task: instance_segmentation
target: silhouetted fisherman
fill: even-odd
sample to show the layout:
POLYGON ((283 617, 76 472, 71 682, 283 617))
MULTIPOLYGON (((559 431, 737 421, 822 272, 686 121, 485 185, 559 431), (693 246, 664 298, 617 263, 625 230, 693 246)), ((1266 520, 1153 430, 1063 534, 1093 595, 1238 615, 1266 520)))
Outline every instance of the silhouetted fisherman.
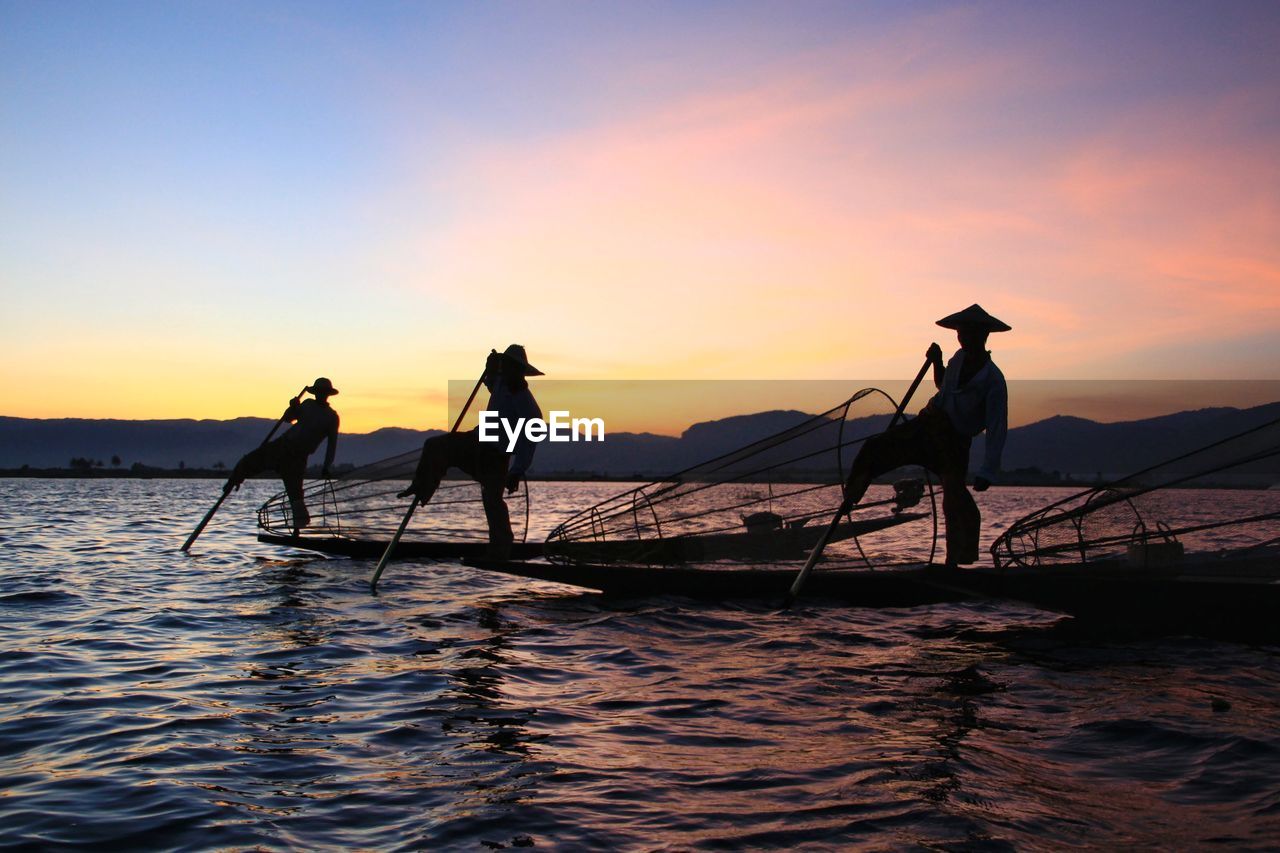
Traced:
MULTIPOLYGON (((507 559, 514 538, 503 492, 515 493, 531 463, 536 446, 522 430, 511 454, 506 453, 507 436, 504 428, 498 427, 499 442, 481 441, 478 428, 465 432, 453 432, 427 439, 411 485, 398 496, 413 496, 423 506, 430 500, 450 467, 456 467, 479 483, 489 534, 488 556, 493 559, 507 559)), ((518 421, 542 417, 541 411, 529 388, 526 377, 545 375, 528 363, 524 346, 512 344, 501 354, 491 353, 482 379, 491 394, 486 410, 496 412, 498 419, 514 428, 518 421)))
POLYGON ((308 458, 327 438, 327 446, 322 476, 327 479, 335 456, 339 427, 339 414, 329 405, 328 398, 339 393, 328 378, 320 377, 304 390, 314 395, 314 399, 303 401, 298 397, 291 399, 283 418, 293 424, 285 434, 245 455, 236 465, 223 490, 237 489, 247 477, 266 470, 274 470, 279 474, 289 497, 295 531, 309 524, 310 518, 303 497, 303 482, 308 458))
POLYGON ((846 512, 861 499, 874 478, 903 465, 918 464, 935 473, 941 479, 946 533, 946 561, 949 566, 977 561, 981 515, 966 486, 971 439, 986 430, 985 460, 972 481, 975 491, 986 491, 998 473, 1007 431, 1007 389, 1005 379, 985 348, 989 333, 1008 331, 1012 328, 975 305, 937 321, 938 326, 955 330, 961 347, 943 368, 941 347, 933 343, 925 355, 933 364, 934 383, 939 390, 917 417, 866 441, 854 461, 846 486, 842 512, 846 512))

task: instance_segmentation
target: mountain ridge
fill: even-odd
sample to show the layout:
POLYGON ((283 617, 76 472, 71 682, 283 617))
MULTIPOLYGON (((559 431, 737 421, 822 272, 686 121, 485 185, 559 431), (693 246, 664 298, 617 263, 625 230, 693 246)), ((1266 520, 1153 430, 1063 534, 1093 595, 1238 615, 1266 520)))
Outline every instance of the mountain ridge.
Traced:
MULTIPOLYGON (((79 457, 108 468, 114 456, 125 469, 136 463, 156 468, 232 466, 243 453, 260 443, 275 422, 264 418, 131 420, 71 418, 32 419, 0 415, 0 468, 63 468, 79 457)), ((1057 415, 1009 430, 1003 461, 1004 470, 1037 468, 1045 472, 1091 477, 1126 473, 1268 421, 1280 419, 1280 402, 1244 409, 1221 407, 1188 410, 1144 419, 1106 423, 1068 415, 1057 415)), ((534 474, 624 475, 655 476, 679 470, 773 434, 813 416, 803 412, 779 409, 690 424, 679 436, 622 432, 607 434, 605 442, 543 443, 535 458, 534 474)), ((358 466, 419 449, 423 440, 442 431, 386 427, 366 433, 340 435, 336 463, 358 466)), ((883 429, 887 414, 849 420, 846 435, 869 434, 883 429)), ((973 468, 977 466, 985 445, 981 436, 973 442, 973 468)), ((1274 460, 1266 461, 1257 470, 1267 472, 1274 460)))

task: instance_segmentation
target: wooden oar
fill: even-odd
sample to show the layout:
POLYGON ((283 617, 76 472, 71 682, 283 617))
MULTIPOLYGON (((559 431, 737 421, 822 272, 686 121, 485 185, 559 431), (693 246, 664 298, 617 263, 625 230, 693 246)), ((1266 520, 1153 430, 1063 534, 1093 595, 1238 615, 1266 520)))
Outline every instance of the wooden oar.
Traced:
MULTIPOLYGON (((416 495, 411 502, 396 532, 390 541, 379 562, 371 579, 370 586, 371 594, 376 594, 376 586, 397 545, 409 523, 418 505, 416 495)), ((456 432, 483 382, 487 371, 487 364, 486 371, 481 374, 451 429, 450 434, 456 432)), ((496 354, 496 349, 491 352, 496 354)))
MULTIPOLYGON (((187 552, 195 541, 200 535, 216 513, 230 492, 224 485, 224 490, 216 502, 203 518, 182 546, 180 551, 187 552)), ((272 438, 284 421, 288 410, 286 410, 286 414, 281 416, 258 447, 260 448, 266 445, 272 438)), ((306 392, 307 386, 305 386, 296 397, 300 398, 306 392)))
MULTIPOLYGON (((834 515, 829 525, 817 541, 806 562, 798 574, 789 591, 785 604, 788 608, 792 604, 800 592, 809 575, 820 558, 831 536, 834 532, 844 514, 842 506, 834 515)), ((886 431, 893 428, 901 419, 910 400, 932 364, 931 359, 927 358, 898 407, 886 431)))

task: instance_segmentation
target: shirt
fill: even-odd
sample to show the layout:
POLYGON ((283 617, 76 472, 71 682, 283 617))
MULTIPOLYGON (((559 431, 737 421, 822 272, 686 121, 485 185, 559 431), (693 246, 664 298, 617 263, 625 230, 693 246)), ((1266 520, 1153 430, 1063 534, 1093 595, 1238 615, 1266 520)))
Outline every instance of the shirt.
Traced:
MULTIPOLYGON (((486 410, 496 412, 497 417, 514 429, 521 418, 527 423, 530 418, 542 419, 542 412, 527 385, 519 390, 514 390, 500 378, 485 381, 491 393, 486 410)), ((529 469, 537 444, 528 439, 522 423, 520 433, 510 459, 509 473, 522 475, 529 469)), ((508 440, 505 429, 500 425, 499 429, 504 448, 508 440)))
POLYGON ((314 399, 308 399, 295 406, 291 405, 285 413, 285 420, 296 421, 285 434, 284 438, 291 443, 304 449, 308 455, 314 452, 323 440, 328 439, 328 445, 326 451, 325 467, 331 466, 335 454, 337 437, 339 426, 339 415, 327 404, 314 399))
POLYGON ((961 388, 959 381, 965 358, 963 349, 956 352, 946 366, 941 387, 928 404, 941 410, 955 429, 967 436, 973 437, 986 430, 986 439, 984 461, 976 476, 993 481, 1000 468, 1002 454, 1007 435, 1007 385, 1002 373, 990 358, 961 388))

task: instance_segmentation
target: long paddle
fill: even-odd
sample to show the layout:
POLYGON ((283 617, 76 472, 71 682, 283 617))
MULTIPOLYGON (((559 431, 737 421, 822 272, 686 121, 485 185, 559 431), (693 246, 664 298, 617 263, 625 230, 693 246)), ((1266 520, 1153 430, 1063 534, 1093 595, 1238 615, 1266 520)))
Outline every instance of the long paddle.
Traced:
MULTIPOLYGON (((844 514, 842 506, 835 514, 828 526, 816 543, 805 564, 798 574, 789 591, 786 601, 786 606, 790 606, 800 592, 809 575, 820 558, 831 536, 834 532, 844 514)), ((886 431, 893 428, 900 421, 909 402, 932 364, 931 359, 927 358, 898 407, 886 431)))
MULTIPOLYGON (((370 586, 370 594, 376 594, 376 586, 384 570, 415 511, 418 505, 416 496, 411 502, 396 532, 390 541, 379 562, 371 579, 370 586)), ((488 366, 477 381, 451 429, 450 434, 456 432, 460 426, 485 377, 488 366)))
MULTIPOLYGON (((180 551, 187 552, 195 541, 200 535, 216 513, 231 491, 224 487, 222 494, 196 527, 182 546, 180 551)), ((260 448, 268 443, 285 420, 287 409, 286 414, 281 416, 258 447, 260 448)), ((297 396, 299 399, 306 391, 308 386, 304 386, 297 396)))

